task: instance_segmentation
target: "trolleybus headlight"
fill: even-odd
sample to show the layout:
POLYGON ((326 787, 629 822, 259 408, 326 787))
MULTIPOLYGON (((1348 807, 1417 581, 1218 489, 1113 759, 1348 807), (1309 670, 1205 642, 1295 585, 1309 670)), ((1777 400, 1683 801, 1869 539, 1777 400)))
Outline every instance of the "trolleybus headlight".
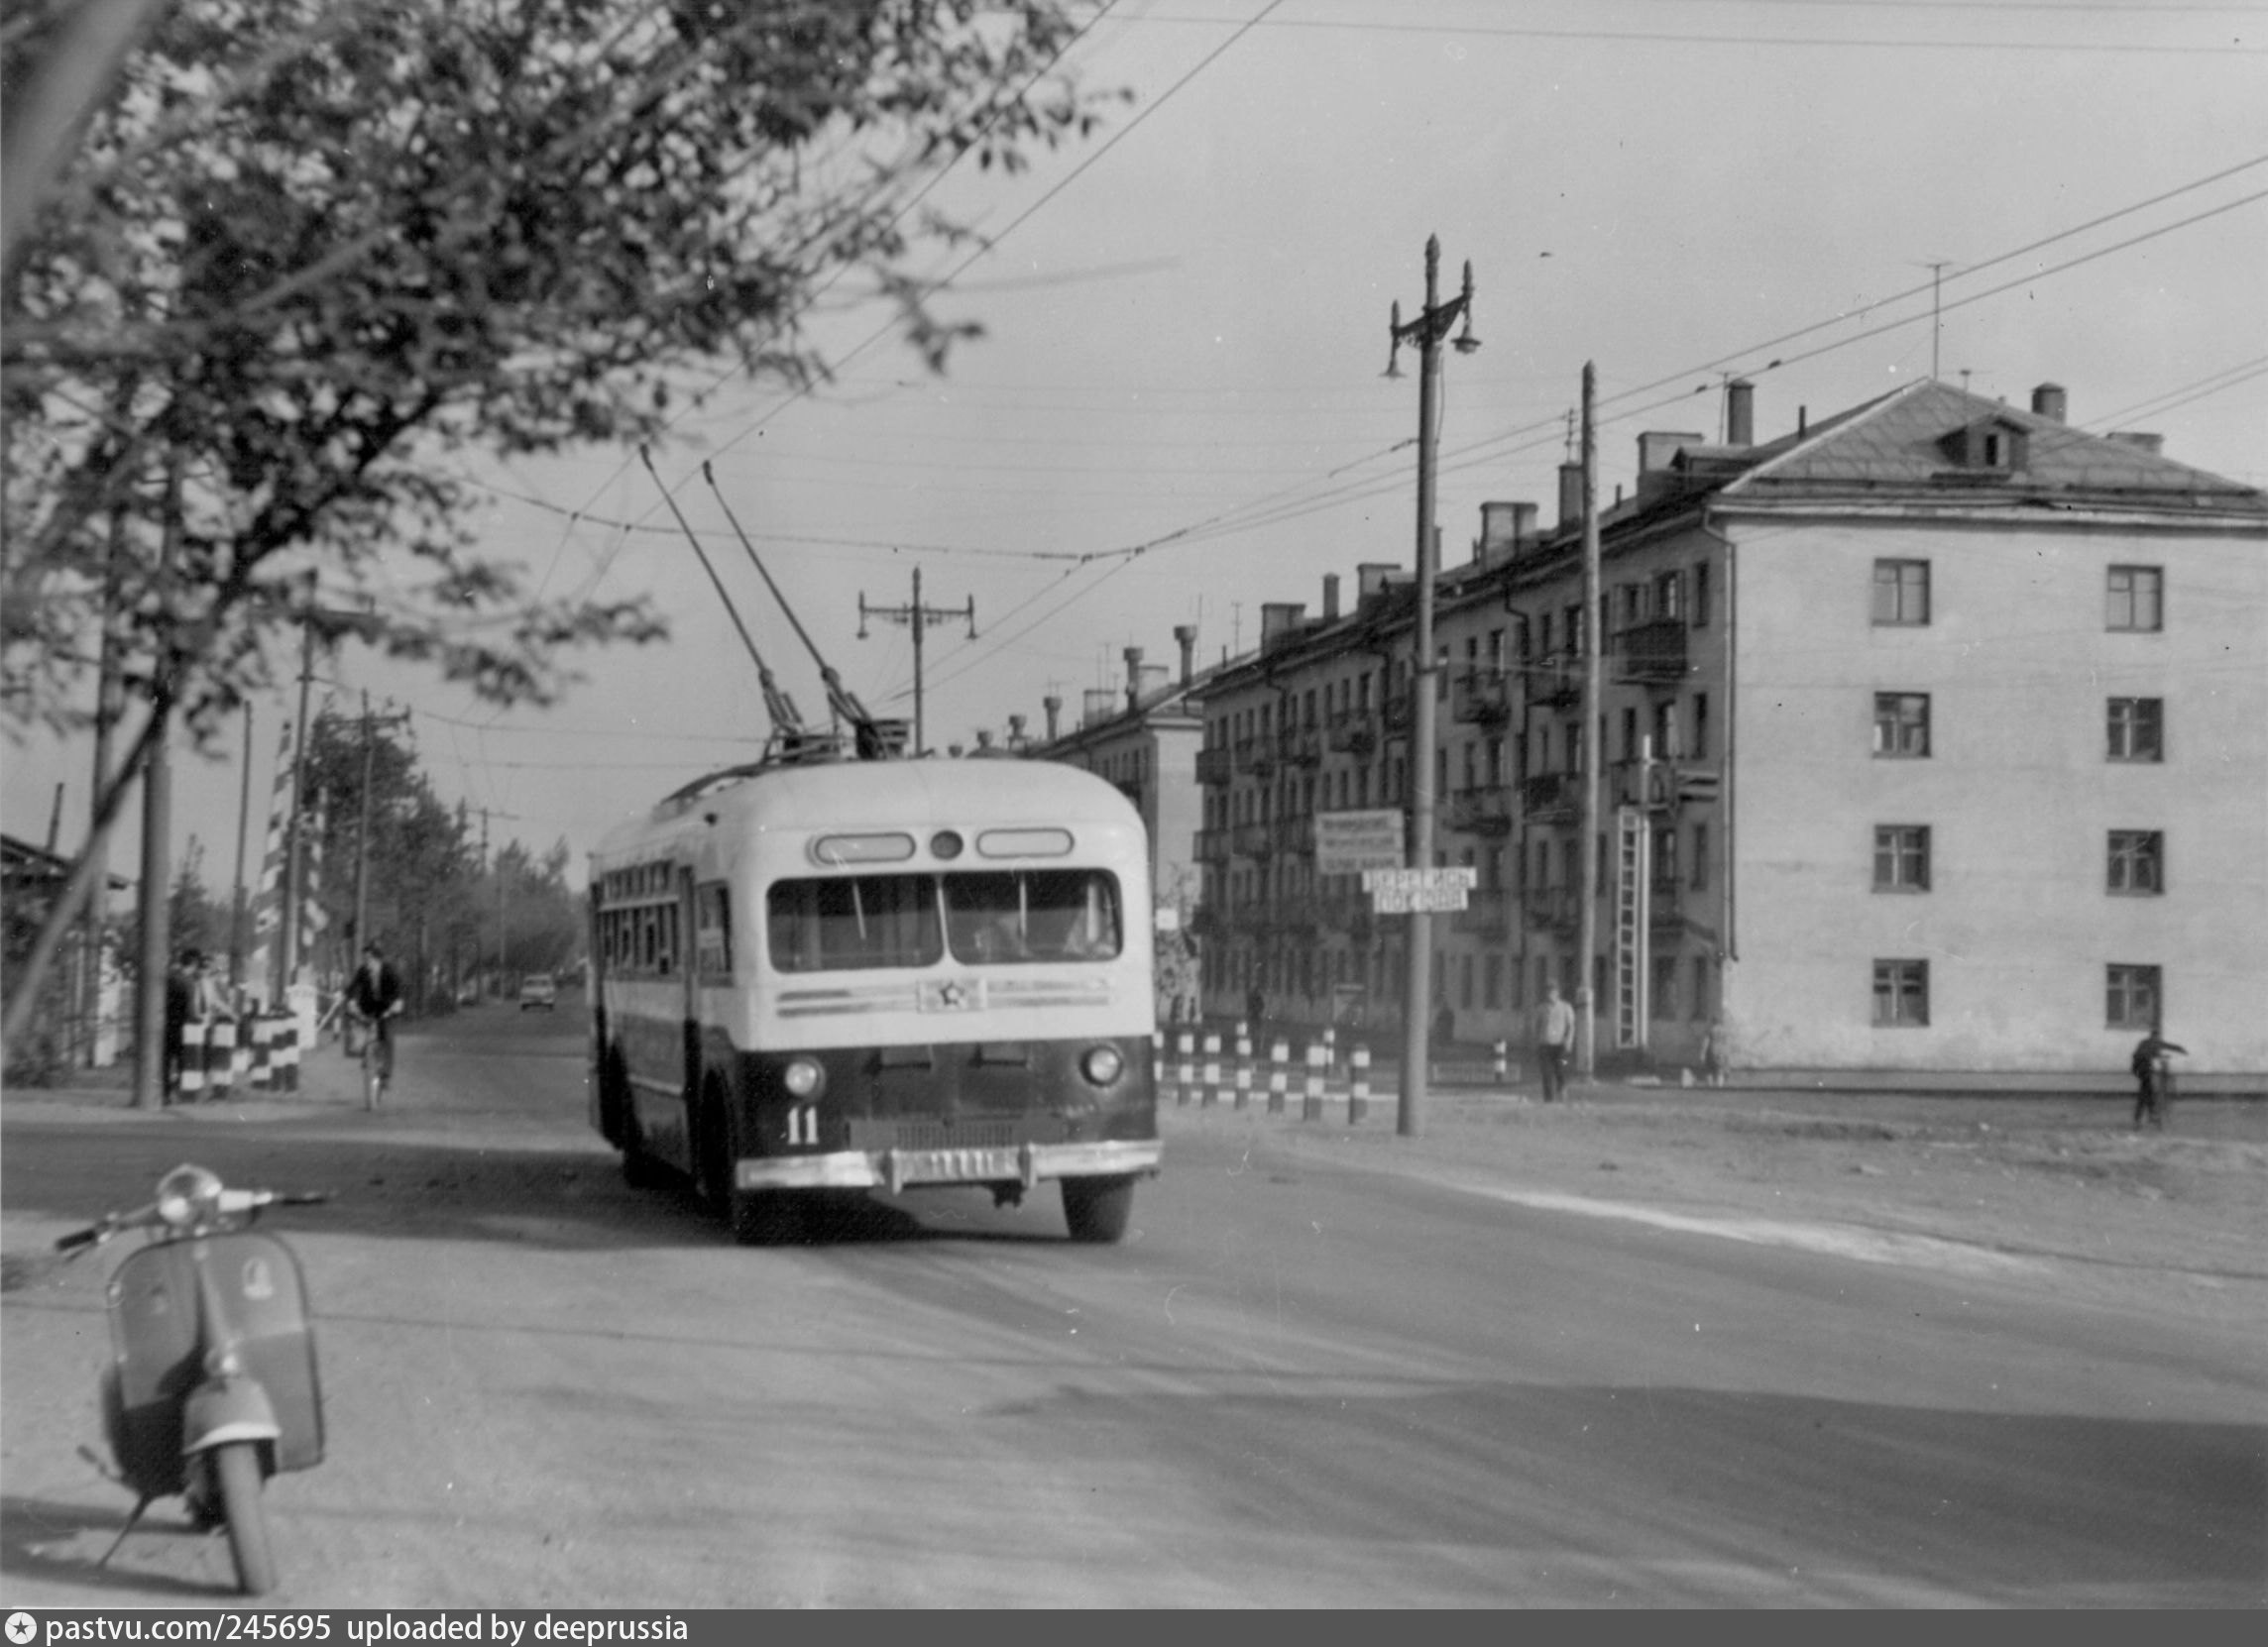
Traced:
POLYGON ((807 1100, 817 1096, 823 1089, 825 1082, 824 1067, 815 1060, 805 1057, 797 1057, 786 1064, 782 1077, 783 1084, 788 1093, 795 1098, 807 1100))
POLYGON ((936 832, 930 839, 931 852, 939 859, 949 861, 959 857, 964 849, 964 838, 955 830, 947 829, 936 832))
POLYGON ((1115 1046, 1104 1044, 1092 1047, 1083 1056, 1081 1063, 1082 1072, 1091 1083, 1098 1086, 1108 1086, 1118 1079, 1123 1069, 1123 1058, 1115 1046))

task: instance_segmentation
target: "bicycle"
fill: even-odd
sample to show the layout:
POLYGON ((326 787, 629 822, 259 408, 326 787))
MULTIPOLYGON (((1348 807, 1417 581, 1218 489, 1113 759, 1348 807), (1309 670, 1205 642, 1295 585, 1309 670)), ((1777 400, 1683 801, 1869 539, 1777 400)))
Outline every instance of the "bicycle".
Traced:
POLYGON ((386 1021, 401 1010, 397 1008, 376 1019, 350 1009, 350 1022, 361 1027, 361 1057, 367 1110, 375 1112, 391 1080, 393 1044, 386 1021))

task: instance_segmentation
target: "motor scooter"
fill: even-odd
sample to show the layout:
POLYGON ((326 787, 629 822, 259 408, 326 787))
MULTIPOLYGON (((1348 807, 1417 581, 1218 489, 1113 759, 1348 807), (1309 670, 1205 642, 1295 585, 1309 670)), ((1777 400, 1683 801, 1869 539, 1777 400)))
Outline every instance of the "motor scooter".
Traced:
POLYGON ((328 1194, 231 1189, 206 1168, 183 1163, 161 1178, 154 1203, 60 1238, 55 1250, 74 1259, 131 1229, 145 1230, 149 1242, 119 1263, 106 1288, 113 1352, 100 1385, 104 1424, 116 1467, 110 1474, 138 1495, 133 1513, 98 1565, 107 1564, 156 1498, 182 1493, 193 1525, 205 1530, 227 1525, 240 1591, 257 1596, 274 1589, 277 1581, 261 1496, 267 1477, 320 1464, 324 1445, 319 1383, 304 1279, 296 1258, 279 1237, 249 1228, 268 1206, 320 1204, 328 1194))

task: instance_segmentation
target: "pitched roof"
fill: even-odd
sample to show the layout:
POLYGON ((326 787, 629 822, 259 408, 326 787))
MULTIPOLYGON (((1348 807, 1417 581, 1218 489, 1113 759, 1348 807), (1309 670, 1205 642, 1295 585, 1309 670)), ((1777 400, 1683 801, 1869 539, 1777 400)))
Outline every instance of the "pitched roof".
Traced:
POLYGON ((2185 465, 2127 440, 2085 432, 2059 421, 1932 380, 1910 384, 1791 438, 1754 449, 1754 463, 1722 489, 1724 497, 1756 500, 1894 492, 1943 494, 1950 486, 1973 495, 1981 484, 2041 500, 2198 507, 2268 515, 2268 493, 2185 465), (1998 425, 2022 442, 2021 465, 2001 473, 1963 466, 1957 448, 1962 432, 1982 424, 1998 425))

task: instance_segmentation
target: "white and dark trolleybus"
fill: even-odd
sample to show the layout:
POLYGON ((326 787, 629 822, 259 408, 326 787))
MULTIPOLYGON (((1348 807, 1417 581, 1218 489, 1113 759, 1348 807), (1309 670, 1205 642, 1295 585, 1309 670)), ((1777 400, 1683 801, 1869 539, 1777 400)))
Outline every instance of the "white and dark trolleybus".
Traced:
POLYGON ((1040 760, 978 758, 767 764, 722 772, 688 786, 605 839, 592 856, 592 1119, 636 1182, 680 1172, 741 1242, 781 1241, 797 1231, 799 1203, 816 1192, 983 1184, 1004 1204, 1053 1179, 1075 1241, 1115 1242, 1126 1232, 1135 1182, 1160 1167, 1153 1065, 1152 925, 1146 835, 1139 815, 1114 787, 1085 771, 1040 760))

